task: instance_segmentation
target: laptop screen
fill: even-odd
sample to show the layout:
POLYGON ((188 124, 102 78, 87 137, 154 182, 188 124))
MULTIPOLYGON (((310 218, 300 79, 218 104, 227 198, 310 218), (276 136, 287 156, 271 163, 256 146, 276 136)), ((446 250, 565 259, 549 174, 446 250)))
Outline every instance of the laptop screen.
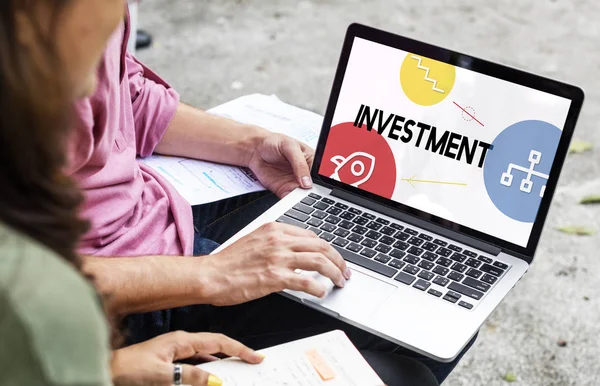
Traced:
POLYGON ((518 245, 526 247, 531 234, 569 109, 571 100, 356 37, 353 43, 319 170, 319 174, 436 216, 518 245))

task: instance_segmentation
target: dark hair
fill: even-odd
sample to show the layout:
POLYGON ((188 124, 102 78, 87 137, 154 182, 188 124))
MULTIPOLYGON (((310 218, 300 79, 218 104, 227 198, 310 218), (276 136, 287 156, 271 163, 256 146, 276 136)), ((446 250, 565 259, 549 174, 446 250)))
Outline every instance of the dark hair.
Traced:
MULTIPOLYGON (((36 21, 35 1, 11 0, 1 0, 0 5, 0 221, 26 234, 54 251, 79 268, 79 258, 75 251, 80 238, 88 229, 88 224, 78 216, 78 208, 82 201, 82 195, 73 180, 62 172, 66 164, 66 145, 72 104, 62 74, 62 68, 53 39, 39 30, 34 30, 40 43, 42 57, 34 59, 28 49, 19 43, 16 17, 17 13, 28 19, 34 28, 41 24, 36 21)), ((57 20, 59 13, 69 0, 44 0, 53 14, 52 20, 57 20)), ((50 32, 54 30, 55 25, 50 25, 50 32)))

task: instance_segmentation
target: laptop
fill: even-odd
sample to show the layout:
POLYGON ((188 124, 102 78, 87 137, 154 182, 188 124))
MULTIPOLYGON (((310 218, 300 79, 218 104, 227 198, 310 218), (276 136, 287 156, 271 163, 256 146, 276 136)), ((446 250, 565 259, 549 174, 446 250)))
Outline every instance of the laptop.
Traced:
POLYGON ((282 294, 324 313, 441 362, 453 361, 502 300, 526 273, 533 259, 584 97, 583 91, 576 87, 446 49, 353 23, 346 35, 311 172, 315 186, 310 190, 295 190, 229 240, 219 250, 266 223, 276 221, 311 230, 334 247, 344 257, 353 273, 343 289, 333 289, 333 283, 316 273, 297 271, 299 275, 310 275, 332 288, 323 299, 290 290, 282 294))

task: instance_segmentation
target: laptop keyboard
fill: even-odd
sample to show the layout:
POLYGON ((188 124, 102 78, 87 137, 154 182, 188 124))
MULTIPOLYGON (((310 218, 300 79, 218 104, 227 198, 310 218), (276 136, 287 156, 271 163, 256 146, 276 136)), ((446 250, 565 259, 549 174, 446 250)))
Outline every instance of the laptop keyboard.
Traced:
POLYGON ((321 238, 327 241, 348 261, 403 284, 469 310, 473 308, 496 283, 510 266, 454 243, 423 232, 414 227, 384 219, 353 206, 311 193, 276 221, 311 230, 321 238))

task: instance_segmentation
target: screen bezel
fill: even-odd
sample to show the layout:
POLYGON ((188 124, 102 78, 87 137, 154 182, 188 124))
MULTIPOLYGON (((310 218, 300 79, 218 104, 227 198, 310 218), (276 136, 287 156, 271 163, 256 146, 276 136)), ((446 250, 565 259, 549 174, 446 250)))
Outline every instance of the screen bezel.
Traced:
POLYGON ((333 189, 337 188, 343 190, 421 219, 497 246, 506 252, 525 259, 530 263, 533 259, 558 181, 560 173, 566 157, 577 119, 581 110, 585 94, 580 88, 519 70, 439 47, 355 23, 348 27, 323 123, 311 173, 313 181, 333 189), (456 66, 571 100, 571 104, 552 166, 544 195, 526 247, 521 246, 476 230, 441 218, 408 206, 357 188, 318 174, 332 121, 353 43, 357 37, 456 66))

